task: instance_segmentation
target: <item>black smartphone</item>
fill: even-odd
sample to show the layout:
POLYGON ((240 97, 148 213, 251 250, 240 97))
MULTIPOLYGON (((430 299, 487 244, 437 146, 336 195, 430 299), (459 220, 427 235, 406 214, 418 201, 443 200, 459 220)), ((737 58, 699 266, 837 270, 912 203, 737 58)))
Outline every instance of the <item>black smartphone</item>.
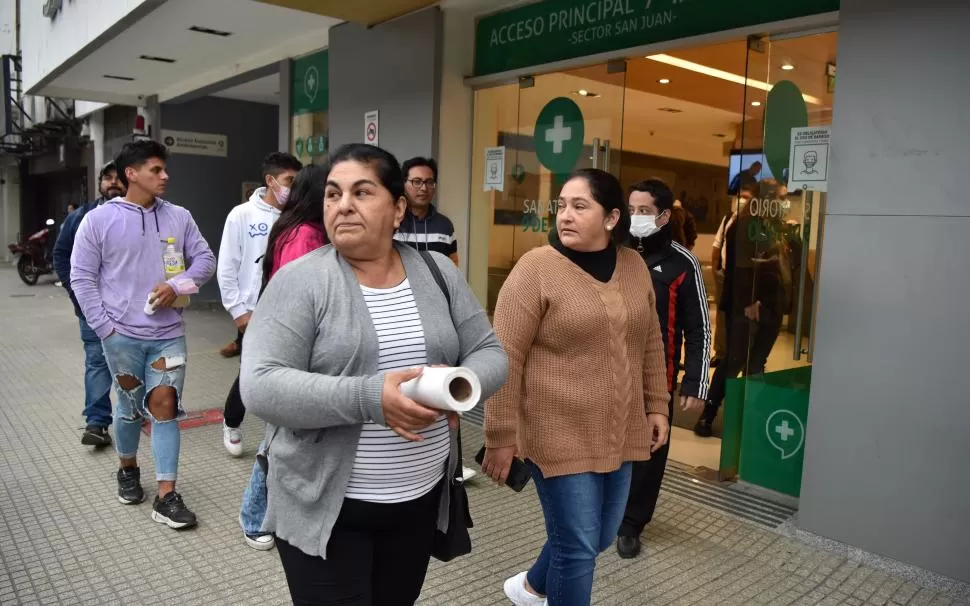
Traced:
MULTIPOLYGON (((505 484, 515 492, 521 492, 528 483, 531 478, 531 473, 525 463, 521 460, 517 458, 513 458, 508 477, 507 478, 505 484)), ((484 460, 486 449, 484 445, 475 457, 475 461, 481 466, 484 460)))

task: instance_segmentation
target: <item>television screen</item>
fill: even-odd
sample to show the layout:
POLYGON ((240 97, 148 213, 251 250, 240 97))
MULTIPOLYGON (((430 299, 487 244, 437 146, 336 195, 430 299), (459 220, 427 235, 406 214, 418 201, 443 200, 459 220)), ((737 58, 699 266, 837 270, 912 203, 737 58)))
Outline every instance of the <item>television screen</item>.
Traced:
POLYGON ((750 168, 755 162, 759 162, 761 166, 760 172, 754 175, 746 176, 743 181, 753 178, 755 182, 773 177, 762 150, 736 150, 731 152, 729 164, 729 168, 728 193, 736 196, 738 187, 741 185, 742 180, 740 176, 741 172, 750 168))

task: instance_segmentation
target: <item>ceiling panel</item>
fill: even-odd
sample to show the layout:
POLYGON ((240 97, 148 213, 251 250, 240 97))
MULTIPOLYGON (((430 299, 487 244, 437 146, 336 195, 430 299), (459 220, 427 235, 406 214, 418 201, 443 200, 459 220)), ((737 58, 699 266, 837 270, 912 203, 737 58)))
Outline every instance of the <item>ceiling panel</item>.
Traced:
POLYGON ((437 4, 437 0, 372 0, 353 2, 346 0, 257 0, 268 4, 308 12, 366 25, 373 25, 437 4))
MULTIPOLYGON (((105 95, 141 97, 173 90, 182 94, 302 52, 327 46, 329 28, 341 22, 336 19, 278 7, 253 0, 233 0, 232 10, 226 10, 226 0, 168 0, 147 17, 129 27, 56 78, 51 84, 53 89, 69 91, 93 91, 105 95), (219 35, 190 30, 193 26, 229 34, 219 35), (145 60, 142 55, 164 60, 145 60)), ((80 95, 76 98, 100 98, 80 95)))

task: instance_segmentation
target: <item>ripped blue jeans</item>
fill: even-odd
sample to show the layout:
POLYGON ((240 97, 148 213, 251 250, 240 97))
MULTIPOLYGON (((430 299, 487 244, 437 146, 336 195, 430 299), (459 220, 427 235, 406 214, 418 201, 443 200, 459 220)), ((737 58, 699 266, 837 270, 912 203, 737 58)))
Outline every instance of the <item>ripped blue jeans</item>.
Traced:
POLYGON ((175 481, 177 476, 180 442, 178 421, 186 416, 181 404, 181 396, 185 379, 186 345, 184 337, 165 340, 142 340, 115 333, 102 342, 105 358, 112 375, 116 398, 116 407, 114 415, 116 451, 121 459, 133 458, 137 455, 143 419, 151 422, 151 445, 157 481, 175 481), (176 393, 177 411, 175 418, 170 420, 156 420, 148 409, 148 398, 154 389, 167 386, 174 388, 176 393))

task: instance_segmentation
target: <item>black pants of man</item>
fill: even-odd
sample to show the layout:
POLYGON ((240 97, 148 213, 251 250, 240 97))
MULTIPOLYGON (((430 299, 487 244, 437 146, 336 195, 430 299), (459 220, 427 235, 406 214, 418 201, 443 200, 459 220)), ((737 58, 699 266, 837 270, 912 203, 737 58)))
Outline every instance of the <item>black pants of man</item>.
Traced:
POLYGON ((436 526, 441 485, 418 499, 402 503, 384 504, 345 499, 327 546, 327 559, 311 556, 277 537, 276 543, 294 606, 366 605, 371 606, 412 606, 418 599, 427 573, 436 526))
MULTIPOLYGON (((658 499, 669 453, 669 439, 668 443, 653 453, 649 461, 638 461, 633 463, 631 486, 624 517, 617 536, 630 537, 639 537, 645 527, 652 519, 658 499)), ((673 417, 674 394, 671 394, 669 404, 669 418, 673 417)))
MULTIPOLYGON (((237 373, 237 376, 231 387, 227 396, 224 408, 224 418, 226 426, 232 428, 236 428, 240 427, 244 419, 246 411, 241 397, 239 385, 239 377, 237 373)), ((238 332, 236 342, 239 346, 240 356, 242 351, 243 336, 243 332, 238 332)))
POLYGON ((780 332, 782 317, 763 308, 760 321, 752 321, 742 314, 732 316, 728 326, 728 358, 717 367, 712 378, 708 401, 703 416, 712 423, 725 396, 727 379, 736 377, 740 374, 760 374, 764 371, 768 358, 780 332))

